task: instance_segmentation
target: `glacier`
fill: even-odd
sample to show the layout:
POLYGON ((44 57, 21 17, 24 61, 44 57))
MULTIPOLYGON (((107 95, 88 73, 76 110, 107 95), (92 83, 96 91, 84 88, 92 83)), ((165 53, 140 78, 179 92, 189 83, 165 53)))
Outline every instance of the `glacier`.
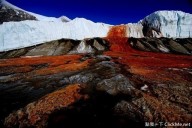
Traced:
MULTIPOLYGON (((150 27, 160 31, 162 35, 162 37, 175 38, 188 38, 192 37, 192 14, 187 13, 180 11, 158 11, 151 14, 139 22, 142 24, 146 24, 150 27)), ((156 37, 158 37, 154 34, 151 36, 156 37)))
MULTIPOLYGON (((48 17, 26 11, 20 8, 15 6, 8 2, 4 0, 0 0, 1 4, 10 8, 23 11, 27 13, 36 17, 38 21, 31 20, 16 22, 11 21, 9 22, 5 22, 0 25, 0 52, 5 51, 27 47, 47 42, 64 38, 70 39, 81 40, 87 38, 102 37, 106 37, 108 33, 113 25, 102 23, 95 23, 89 20, 82 18, 76 18, 72 20, 65 16, 62 16, 58 18, 52 17, 48 17)), ((124 25, 126 28, 126 37, 142 38, 146 36, 160 38, 160 37, 175 38, 192 38, 192 14, 187 13, 180 11, 158 11, 149 15, 137 23, 129 23, 124 25)))
POLYGON ((30 21, 10 22, 5 22, 1 25, 0 26, 0 51, 4 51, 21 48, 35 45, 49 41, 56 40, 64 38, 71 39, 75 39, 82 40, 86 38, 99 37, 106 37, 111 25, 100 23, 95 23, 91 21, 87 20, 83 18, 77 18, 69 22, 64 23, 62 22, 57 22, 37 21, 30 21))
POLYGON ((143 32, 142 33, 143 28, 142 24, 138 23, 128 23, 126 26, 126 33, 127 35, 125 36, 130 37, 140 38, 144 37, 143 32))

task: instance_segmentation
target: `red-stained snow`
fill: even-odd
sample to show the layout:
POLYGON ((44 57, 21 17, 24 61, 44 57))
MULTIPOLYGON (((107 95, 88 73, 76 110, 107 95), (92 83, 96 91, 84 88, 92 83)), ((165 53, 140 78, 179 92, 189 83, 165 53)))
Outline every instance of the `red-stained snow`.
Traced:
POLYGON ((140 75, 147 78, 151 80, 160 81, 172 80, 175 76, 176 81, 183 80, 187 80, 192 81, 189 77, 190 74, 187 72, 178 72, 180 73, 173 71, 171 73, 169 69, 173 69, 176 68, 179 70, 185 69, 192 68, 192 56, 179 55, 149 52, 140 51, 132 48, 129 42, 129 39, 125 37, 126 33, 126 31, 125 26, 121 25, 122 26, 116 26, 114 27, 110 30, 106 39, 110 42, 110 47, 111 45, 110 51, 106 52, 104 54, 112 57, 116 59, 113 60, 123 65, 125 65, 125 68, 130 72, 134 74, 140 75))

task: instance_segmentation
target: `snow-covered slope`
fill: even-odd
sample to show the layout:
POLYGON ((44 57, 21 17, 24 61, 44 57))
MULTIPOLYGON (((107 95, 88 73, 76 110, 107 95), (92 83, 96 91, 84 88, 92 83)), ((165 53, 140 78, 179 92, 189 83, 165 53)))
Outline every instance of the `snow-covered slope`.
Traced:
POLYGON ((38 21, 31 21, 11 22, 6 22, 1 25, 0 26, 0 51, 4 51, 30 46, 42 43, 63 38, 73 39, 77 39, 81 40, 85 38, 100 37, 106 37, 108 32, 110 28, 110 25, 105 24, 101 23, 95 23, 91 21, 81 18, 77 18, 67 23, 60 22, 56 22, 38 21))
POLYGON ((9 22, 3 22, 3 23, 0 27, 0 51, 4 51, 31 46, 49 41, 61 39, 62 38, 77 39, 81 40, 85 38, 100 37, 106 37, 110 27, 111 26, 106 24, 100 23, 95 23, 91 21, 87 20, 83 18, 77 18, 73 20, 72 20, 65 16, 62 16, 58 18, 44 16, 30 12, 24 10, 20 8, 15 6, 8 2, 4 0, 0 0, 1 4, 1 5, 5 7, 5 9, 10 9, 17 13, 22 13, 23 15, 12 13, 11 16, 16 15, 20 15, 20 17, 18 16, 14 19, 13 19, 9 22), (37 20, 35 21, 30 19, 32 18, 27 18, 23 19, 22 17, 25 15, 28 17, 32 16, 36 18, 37 20), (19 21, 21 22, 12 22, 14 21, 19 21), (22 19, 16 19, 20 18, 22 19))
POLYGON ((72 20, 68 18, 69 17, 63 16, 59 18, 52 17, 48 17, 41 15, 31 12, 24 10, 8 2, 4 0, 0 0, 0 3, 1 5, 12 9, 21 11, 31 15, 35 17, 36 17, 37 20, 42 21, 47 21, 62 22, 68 22, 72 20))
POLYGON ((36 17, 25 12, 17 9, 14 9, 17 7, 14 8, 10 6, 8 6, 8 4, 4 1, 2 1, 0 0, 0 24, 2 24, 4 22, 17 21, 32 20, 37 20, 37 18, 36 17))
POLYGON ((145 31, 154 30, 153 33, 151 33, 153 37, 158 36, 156 35, 155 35, 154 31, 159 32, 163 37, 176 38, 185 38, 192 37, 192 14, 187 13, 180 11, 158 11, 156 12, 151 14, 142 20, 141 22, 146 29, 149 29, 145 31))

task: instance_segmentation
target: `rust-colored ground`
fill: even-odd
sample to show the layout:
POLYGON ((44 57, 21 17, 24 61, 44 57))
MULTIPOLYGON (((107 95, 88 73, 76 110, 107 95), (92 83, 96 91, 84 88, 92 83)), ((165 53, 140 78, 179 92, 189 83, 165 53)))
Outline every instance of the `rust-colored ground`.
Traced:
POLYGON ((75 85, 70 85, 63 89, 58 90, 43 97, 36 102, 34 103, 30 103, 25 109, 17 111, 18 118, 13 115, 10 115, 9 120, 6 120, 7 127, 10 127, 17 124, 13 124, 16 119, 21 120, 27 117, 29 119, 24 123, 19 127, 26 127, 33 126, 40 127, 45 127, 40 125, 44 124, 45 123, 40 121, 44 120, 48 120, 50 114, 57 110, 67 107, 72 104, 78 101, 83 99, 87 99, 88 97, 87 95, 83 95, 79 93, 82 88, 79 84, 73 84, 75 85), (26 111, 24 110, 27 109, 26 111))
MULTIPOLYGON (((134 86, 134 92, 131 100, 126 101, 130 104, 137 110, 132 113, 141 114, 143 121, 171 121, 175 122, 179 121, 188 122, 192 122, 192 114, 191 116, 192 108, 191 94, 192 76, 192 56, 146 52, 136 50, 132 48, 129 42, 129 39, 125 37, 126 33, 126 29, 124 25, 112 27, 105 39, 110 43, 110 50, 103 54, 109 56, 113 59, 105 59, 90 57, 83 59, 84 55, 73 55, 53 56, 43 57, 25 58, 27 57, 20 58, 0 60, 0 72, 3 76, 0 80, 5 85, 10 83, 16 81, 25 85, 31 86, 30 82, 32 81, 32 85, 37 82, 38 87, 41 88, 42 84, 48 84, 43 82, 39 85, 37 80, 46 80, 49 82, 58 83, 62 81, 64 76, 63 75, 59 76, 59 73, 68 73, 65 77, 70 77, 70 72, 84 71, 84 74, 76 75, 82 77, 76 80, 82 82, 82 79, 92 79, 83 76, 88 72, 90 75, 93 71, 97 75, 93 77, 99 77, 99 80, 107 79, 119 74, 121 74, 128 78, 134 86), (147 85, 148 90, 140 90, 143 85, 147 85), (115 62, 116 65, 109 64, 109 61, 115 62), (96 69, 92 69, 92 65, 96 67, 96 69), (48 75, 53 81, 49 81, 48 75), (100 66, 98 63, 104 61, 100 66), (114 67, 109 70, 105 69, 107 68, 114 67), (14 75, 10 77, 9 73, 14 75), (6 77, 7 81, 3 79, 1 79, 6 77), (58 78, 53 75, 58 75, 58 78), (142 109, 145 107, 146 111, 142 109)), ((77 102, 81 99, 86 99, 88 96, 80 93, 82 87, 77 84, 70 85, 47 95, 19 110, 6 118, 5 125, 8 127, 19 125, 23 128, 27 126, 36 126, 41 127, 46 126, 49 115, 56 110, 62 109, 77 102)), ((6 87, 4 93, 8 95, 15 91, 10 88, 6 93, 6 87)), ((89 90, 93 89, 96 85, 94 84, 93 87, 86 89, 89 90)), ((98 79, 93 78, 92 82, 94 83, 98 79)), ((60 83, 62 87, 67 85, 60 83)), ((42 86, 45 90, 47 86, 42 86)), ((124 98, 117 101, 125 100, 124 98)), ((88 93, 90 93, 96 90, 93 90, 88 93)), ((90 81, 88 83, 91 87, 90 81)), ((127 94, 126 98, 130 96, 127 94)), ((14 87, 19 90, 20 88, 14 87)), ((126 109, 126 107, 122 109, 126 109)))
POLYGON ((32 71, 33 75, 47 75, 54 74, 67 71, 75 71, 86 68, 90 62, 89 61, 91 60, 87 60, 82 62, 79 59, 83 57, 80 55, 67 55, 63 56, 49 56, 43 57, 25 58, 20 58, 1 60, 0 63, 0 73, 24 73, 32 71), (37 66, 41 66, 41 68, 37 69, 34 70, 34 68, 32 68, 37 66), (4 70, 5 69, 7 70, 4 70))

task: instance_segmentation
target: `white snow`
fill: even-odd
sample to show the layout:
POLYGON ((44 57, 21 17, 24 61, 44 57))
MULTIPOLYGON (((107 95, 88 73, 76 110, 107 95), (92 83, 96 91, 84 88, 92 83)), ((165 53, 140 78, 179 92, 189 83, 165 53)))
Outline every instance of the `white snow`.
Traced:
MULTIPOLYGON (((158 11, 156 12, 151 14, 145 18, 140 22, 145 22, 149 23, 150 26, 155 28, 161 31, 163 37, 174 38, 185 38, 192 37, 192 14, 187 13, 180 11, 158 11)), ((155 35, 154 36, 155 38, 155 35)))
POLYGON ((6 22, 1 25, 0 26, 0 51, 4 51, 21 48, 43 43, 48 41, 57 40, 63 38, 75 39, 82 40, 86 38, 101 37, 106 37, 108 32, 110 28, 110 25, 105 24, 101 23, 95 23, 91 21, 87 20, 83 18, 77 18, 69 22, 64 23, 62 22, 57 22, 37 21, 31 21, 11 22, 6 22))
POLYGON ((143 28, 142 24, 138 23, 133 23, 135 24, 131 23, 129 23, 126 25, 127 29, 127 37, 131 37, 140 38, 144 37, 142 30, 143 28))
POLYGON ((4 6, 17 10, 20 10, 32 15, 36 17, 39 21, 30 21, 10 22, 6 22, 1 25, 0 26, 0 51, 4 51, 16 49, 35 45, 54 40, 62 39, 63 38, 76 39, 81 40, 86 38, 101 37, 106 37, 111 25, 106 24, 102 23, 95 23, 91 21, 87 20, 83 18, 75 18, 74 20, 70 20, 67 16, 62 16, 58 18, 52 17, 48 17, 37 14, 23 10, 23 9, 19 8, 4 0, 0 2, 2 2, 4 6))
POLYGON ((39 55, 35 56, 22 56, 19 58, 33 58, 42 57, 44 55, 39 55))
POLYGON ((63 22, 68 22, 72 20, 70 19, 69 18, 65 16, 62 16, 57 19, 59 19, 63 22))
POLYGON ((161 45, 158 45, 159 50, 163 52, 168 53, 169 51, 169 49, 161 45))
POLYGON ((141 90, 146 91, 148 90, 148 87, 145 83, 145 85, 141 87, 141 90))
POLYGON ((86 45, 86 41, 84 40, 82 40, 78 46, 72 51, 71 50, 70 54, 74 54, 75 52, 75 54, 80 53, 93 53, 94 52, 93 48, 89 45, 86 45))
POLYGON ((84 40, 82 41, 81 42, 77 48, 77 52, 80 53, 91 53, 93 50, 90 45, 86 46, 86 42, 84 40))

